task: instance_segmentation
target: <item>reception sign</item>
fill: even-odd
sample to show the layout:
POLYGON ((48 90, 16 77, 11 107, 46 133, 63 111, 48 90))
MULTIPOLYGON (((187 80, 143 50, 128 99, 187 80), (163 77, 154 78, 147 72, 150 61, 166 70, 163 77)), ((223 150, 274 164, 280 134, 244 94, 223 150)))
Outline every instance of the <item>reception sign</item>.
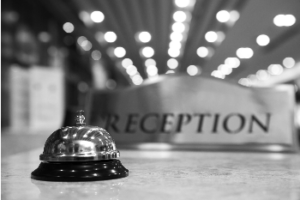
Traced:
POLYGON ((164 76, 155 82, 115 92, 105 93, 96 91, 93 95, 90 112, 90 123, 105 128, 120 145, 124 144, 133 145, 149 143, 153 144, 160 143, 168 144, 173 147, 218 149, 223 148, 246 148, 250 150, 268 145, 275 150, 284 147, 290 149, 296 149, 296 140, 294 128, 294 87, 285 85, 274 88, 248 88, 215 79, 199 77, 179 76, 164 76))

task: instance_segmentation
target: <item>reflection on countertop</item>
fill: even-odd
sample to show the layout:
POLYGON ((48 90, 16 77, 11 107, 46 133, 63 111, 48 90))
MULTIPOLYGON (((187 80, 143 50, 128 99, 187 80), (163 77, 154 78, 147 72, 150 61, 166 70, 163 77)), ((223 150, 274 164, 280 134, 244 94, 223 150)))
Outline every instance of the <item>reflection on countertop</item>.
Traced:
POLYGON ((120 199, 124 200, 145 199, 219 199, 274 199, 299 200, 300 196, 300 154, 264 153, 236 152, 171 151, 151 151, 121 150, 121 161, 130 171, 130 175, 125 178, 106 181, 82 182, 54 182, 38 181, 30 179, 30 174, 39 164, 38 156, 42 152, 42 148, 8 157, 2 161, 2 199, 17 199, 27 200, 38 199, 120 199))
POLYGON ((107 197, 104 199, 115 200, 119 199, 119 192, 122 185, 122 181, 113 181, 97 182, 97 184, 94 182, 52 182, 38 181, 32 179, 32 183, 39 188, 40 192, 39 198, 42 199, 78 199, 82 198, 89 197, 89 199, 103 199, 103 197, 107 197))

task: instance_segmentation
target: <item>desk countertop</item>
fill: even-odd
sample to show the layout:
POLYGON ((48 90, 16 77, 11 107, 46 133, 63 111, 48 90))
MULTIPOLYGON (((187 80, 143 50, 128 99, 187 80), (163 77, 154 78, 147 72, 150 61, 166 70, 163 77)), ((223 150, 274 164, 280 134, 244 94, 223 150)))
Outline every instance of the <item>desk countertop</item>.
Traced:
POLYGON ((20 199, 24 200, 45 199, 70 199, 74 200, 79 199, 114 199, 127 200, 141 199, 145 200, 150 199, 182 199, 186 200, 191 199, 257 199, 300 200, 300 154, 262 153, 219 152, 159 151, 145 151, 121 150, 121 161, 125 167, 130 170, 129 176, 125 178, 106 181, 86 182, 49 182, 33 180, 30 177, 30 173, 39 166, 39 162, 38 157, 42 149, 35 150, 26 152, 7 157, 2 160, 2 199, 7 200, 20 199))

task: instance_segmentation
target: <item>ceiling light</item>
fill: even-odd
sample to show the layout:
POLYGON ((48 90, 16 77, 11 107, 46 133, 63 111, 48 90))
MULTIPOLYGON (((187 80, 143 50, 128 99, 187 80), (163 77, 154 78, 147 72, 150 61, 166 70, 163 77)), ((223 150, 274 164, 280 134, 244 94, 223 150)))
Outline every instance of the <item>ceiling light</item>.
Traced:
POLYGON ((216 17, 219 22, 224 23, 228 22, 230 19, 230 14, 229 12, 225 10, 222 10, 218 12, 216 16, 216 17))
POLYGON ((178 42, 182 41, 183 37, 184 36, 180 33, 176 32, 172 32, 170 36, 170 39, 173 41, 177 41, 178 42))
POLYGON ((183 23, 179 22, 175 22, 172 26, 172 30, 175 32, 179 32, 180 33, 184 32, 185 29, 185 25, 183 23))
POLYGON ((147 66, 147 67, 151 65, 156 65, 156 61, 155 60, 150 58, 151 59, 147 59, 145 62, 145 66, 147 66))
POLYGON ((277 26, 279 27, 284 26, 285 22, 285 16, 281 14, 280 15, 276 15, 273 20, 273 23, 277 26))
POLYGON ((106 51, 109 57, 114 58, 115 58, 115 56, 114 52, 115 48, 113 47, 108 47, 106 51))
POLYGON ((64 22, 63 29, 66 33, 72 33, 74 30, 74 25, 72 23, 68 22, 66 22, 65 24, 64 22))
POLYGON ((125 56, 126 54, 126 50, 122 47, 117 47, 114 49, 114 53, 116 57, 121 58, 125 56))
POLYGON ((87 40, 87 38, 83 36, 81 36, 77 39, 77 43, 80 45, 83 50, 87 51, 91 50, 92 46, 91 42, 87 40))
POLYGON ((117 36, 114 32, 110 31, 109 31, 104 34, 104 38, 106 41, 107 42, 112 43, 116 41, 117 37, 117 36))
POLYGON ((147 58, 149 58, 153 56, 154 54, 155 53, 153 48, 151 47, 144 47, 142 50, 142 55, 147 58))
POLYGON ((84 41, 88 39, 84 36, 80 36, 79 38, 78 36, 77 43, 81 46, 84 41))
POLYGON ((169 43, 169 47, 173 49, 179 49, 177 50, 181 49, 182 46, 180 42, 176 41, 172 41, 169 43))
POLYGON ((100 11, 93 11, 90 16, 91 20, 96 23, 101 23, 104 19, 104 14, 100 11))
POLYGON ((268 70, 269 74, 274 75, 278 75, 282 74, 284 69, 283 68, 280 64, 271 64, 268 68, 268 70))
POLYGON ((225 33, 221 31, 218 31, 217 33, 218 37, 217 38, 217 42, 221 43, 225 38, 225 33))
POLYGON ((2 19, 6 22, 4 23, 11 24, 12 24, 18 21, 19 17, 19 14, 15 11, 8 9, 10 10, 3 11, 2 14, 2 19))
POLYGON ((228 66, 232 68, 236 68, 240 66, 240 60, 238 58, 234 57, 230 57, 226 58, 224 63, 228 66))
POLYGON ((230 22, 234 23, 235 22, 239 19, 240 15, 238 11, 234 10, 233 10, 231 11, 230 12, 230 22))
POLYGON ((286 57, 285 59, 284 57, 283 63, 284 67, 289 68, 291 68, 295 66, 296 62, 292 57, 286 57))
POLYGON ((219 64, 218 71, 220 71, 222 74, 227 75, 228 75, 232 73, 232 68, 229 66, 225 64, 221 64, 220 66, 219 64))
POLYGON ((98 50, 94 50, 91 55, 91 57, 95 60, 100 60, 102 56, 101 52, 98 50))
POLYGON ((90 14, 89 13, 85 11, 81 11, 79 14, 79 17, 83 23, 87 26, 89 26, 93 24, 92 19, 91 21, 90 14))
POLYGON ((248 59, 252 57, 253 55, 254 54, 252 49, 248 47, 244 47, 246 48, 241 48, 237 49, 236 54, 239 58, 244 59, 248 59))
POLYGON ((141 32, 138 34, 138 38, 140 42, 145 43, 149 42, 151 39, 151 34, 149 32, 144 31, 142 32, 141 32))
POLYGON ((291 26, 295 24, 296 20, 297 19, 293 16, 295 15, 287 14, 289 15, 278 14, 280 15, 276 15, 273 20, 273 22, 276 26, 280 27, 287 26, 291 26))
POLYGON ((178 62, 176 59, 172 58, 170 58, 167 62, 167 66, 171 69, 176 69, 177 68, 179 63, 178 62))
POLYGON ((47 32, 40 32, 38 35, 38 39, 42 42, 46 43, 50 41, 51 39, 51 37, 49 33, 47 32))
POLYGON ((205 34, 205 38, 207 41, 212 43, 217 41, 218 37, 218 34, 217 33, 213 31, 210 31, 205 34))
POLYGON ((221 71, 215 70, 210 74, 213 76, 217 78, 224 79, 225 77, 225 75, 220 72, 221 71))
POLYGON ((87 40, 83 42, 81 46, 83 49, 83 50, 88 51, 92 49, 92 45, 91 42, 90 42, 87 40))
POLYGON ((252 74, 251 74, 247 76, 247 80, 248 79, 250 84, 254 84, 257 80, 257 79, 256 75, 252 74))
POLYGON ((132 81, 135 85, 139 85, 142 84, 143 80, 143 78, 138 74, 137 74, 132 77, 132 81))
POLYGON ((202 47, 204 46, 200 47, 197 49, 197 55, 202 58, 204 58, 208 56, 209 55, 209 51, 207 47, 202 47))
POLYGON ((251 85, 249 79, 245 78, 241 78, 238 82, 240 84, 248 87, 249 86, 251 85))
POLYGON ((190 65, 189 67, 188 65, 187 72, 190 76, 194 76, 198 74, 199 70, 198 67, 194 65, 190 65))
POLYGON ((258 70, 256 73, 256 78, 261 81, 266 81, 270 77, 267 71, 265 70, 258 70))
POLYGON ((211 47, 207 47, 201 46, 203 47, 199 47, 196 52, 199 57, 204 58, 212 57, 212 56, 214 53, 214 49, 211 47))
POLYGON ((291 26, 295 24, 296 20, 295 16, 290 14, 286 15, 285 16, 285 26, 291 26))
POLYGON ((151 58, 154 54, 154 49, 151 47, 144 47, 141 52, 143 56, 147 58, 151 58))
POLYGON ((257 44, 261 46, 265 46, 269 44, 270 40, 269 36, 268 36, 264 34, 260 35, 259 35, 256 40, 257 44))
POLYGON ((103 43, 105 41, 104 38, 104 33, 100 32, 96 32, 95 34, 95 38, 99 43, 103 43))
POLYGON ((133 63, 131 59, 127 58, 123 59, 121 63, 124 68, 126 68, 131 65, 133 65, 133 63))
POLYGON ((179 56, 180 54, 180 50, 176 49, 169 48, 168 52, 169 56, 170 56, 174 58, 179 56))
POLYGON ((174 74, 176 72, 173 70, 169 70, 165 73, 168 74, 174 74))
POLYGON ((156 76, 158 74, 158 70, 156 66, 152 65, 148 67, 147 68, 146 70, 148 75, 151 76, 156 76))
POLYGON ((176 11, 173 15, 173 19, 177 22, 184 22, 187 18, 187 16, 185 12, 181 11, 176 11))
POLYGON ((137 74, 138 72, 137 68, 133 65, 129 65, 126 69, 126 71, 129 76, 133 76, 137 74))
POLYGON ((181 8, 184 8, 190 5, 190 0, 175 0, 176 7, 177 6, 181 8))

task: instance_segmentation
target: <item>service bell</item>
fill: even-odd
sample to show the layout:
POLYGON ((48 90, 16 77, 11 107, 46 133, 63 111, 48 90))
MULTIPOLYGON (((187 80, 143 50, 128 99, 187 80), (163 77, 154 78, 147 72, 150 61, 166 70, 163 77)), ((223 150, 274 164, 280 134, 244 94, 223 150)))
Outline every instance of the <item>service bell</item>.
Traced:
POLYGON ((83 111, 78 111, 75 121, 76 126, 64 127, 57 130, 50 135, 45 143, 44 150, 40 157, 41 162, 38 168, 31 173, 31 178, 39 180, 54 181, 89 181, 104 180, 124 177, 128 176, 129 172, 117 158, 120 158, 120 153, 117 149, 114 141, 108 132, 102 128, 95 126, 91 126, 85 125, 83 111))

